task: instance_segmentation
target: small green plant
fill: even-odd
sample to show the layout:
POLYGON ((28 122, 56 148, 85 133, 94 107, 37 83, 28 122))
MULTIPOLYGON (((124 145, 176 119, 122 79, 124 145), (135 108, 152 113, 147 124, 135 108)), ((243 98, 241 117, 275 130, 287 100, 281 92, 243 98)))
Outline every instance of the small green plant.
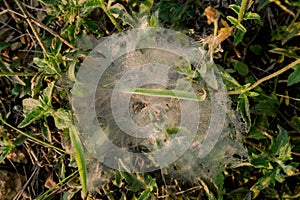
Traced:
POLYGON ((240 43, 243 39, 244 35, 245 34, 247 30, 243 24, 242 23, 243 21, 248 20, 256 20, 257 23, 261 23, 259 14, 251 12, 252 11, 246 11, 250 8, 251 4, 249 3, 248 9, 247 6, 247 0, 242 0, 241 4, 240 6, 235 4, 230 5, 229 8, 235 12, 238 16, 237 17, 229 16, 226 17, 230 22, 233 25, 238 29, 234 32, 234 45, 236 45, 240 43))
POLYGON ((114 183, 117 187, 121 188, 124 184, 123 179, 125 182, 125 186, 127 189, 131 194, 126 195, 127 197, 131 196, 136 199, 140 200, 144 200, 148 199, 152 196, 153 198, 153 194, 157 189, 156 180, 150 176, 146 175, 130 173, 120 170, 115 173, 114 183), (136 194, 137 195, 139 196, 137 198, 136 194))
MULTIPOLYGON (((90 17, 92 12, 97 8, 102 6, 104 1, 86 0, 83 1, 71 0, 56 1, 40 0, 44 3, 50 6, 47 11, 48 14, 55 17, 62 18, 65 23, 66 21, 66 26, 64 27, 62 35, 66 38, 73 44, 75 44, 77 36, 81 33, 83 26, 84 29, 97 35, 103 35, 103 31, 100 27, 98 23, 90 17)), ((47 24, 51 22, 55 18, 49 18, 46 20, 47 24)))
MULTIPOLYGON (((55 85, 55 81, 53 81, 44 89, 42 95, 37 99, 32 98, 28 98, 23 100, 23 104, 25 117, 22 122, 18 126, 18 128, 23 128, 28 126, 34 122, 38 120, 42 121, 42 125, 41 129, 44 137, 50 142, 52 137, 49 123, 47 118, 50 116, 54 119, 55 127, 58 129, 68 131, 74 153, 74 156, 77 164, 80 176, 82 188, 82 197, 86 196, 87 192, 86 179, 86 169, 84 157, 84 151, 75 125, 73 119, 71 112, 69 110, 61 108, 57 109, 53 108, 52 103, 52 96, 55 85)), ((49 146, 53 149, 53 145, 46 145, 49 146)), ((43 141, 42 144, 46 144, 43 141)))
MULTIPOLYGON (((251 156, 252 158, 251 164, 261 172, 263 176, 257 180, 257 182, 251 187, 251 191, 253 191, 254 195, 253 197, 256 198, 259 194, 263 190, 270 186, 275 186, 276 182, 282 183, 287 178, 295 175, 298 164, 299 163, 291 162, 292 158, 291 152, 292 146, 290 143, 290 139, 286 130, 279 126, 278 127, 279 131, 278 136, 274 138, 270 136, 271 143, 267 151, 256 147, 251 156), (254 153, 256 149, 260 152, 254 153)), ((273 195, 276 196, 276 194, 273 195)))

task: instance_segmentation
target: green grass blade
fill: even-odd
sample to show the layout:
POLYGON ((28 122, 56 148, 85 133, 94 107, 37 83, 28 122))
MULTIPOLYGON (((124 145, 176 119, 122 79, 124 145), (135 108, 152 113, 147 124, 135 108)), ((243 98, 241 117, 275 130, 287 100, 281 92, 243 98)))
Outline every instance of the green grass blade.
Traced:
POLYGON ((0 114, 0 120, 2 123, 16 131, 25 136, 36 142, 48 147, 49 147, 58 151, 62 153, 69 154, 70 154, 70 153, 61 149, 50 144, 36 138, 16 128, 5 121, 4 120, 0 114))
POLYGON ((67 177, 62 180, 56 184, 44 193, 35 199, 36 200, 41 200, 45 199, 46 196, 55 189, 59 186, 61 185, 70 179, 79 172, 78 171, 78 170, 74 172, 67 177))
POLYGON ((200 95, 193 93, 185 91, 175 90, 171 90, 155 89, 141 88, 137 88, 131 93, 136 94, 147 95, 151 96, 164 97, 181 99, 198 101, 202 101, 205 100, 206 96, 206 93, 204 89, 204 95, 200 95))
POLYGON ((0 77, 7 76, 35 76, 36 74, 37 73, 32 73, 18 72, 0 72, 0 77))
POLYGON ((70 133, 69 131, 72 146, 74 150, 75 154, 75 159, 78 167, 80 178, 81 183, 82 187, 82 198, 86 198, 85 197, 87 193, 87 186, 86 173, 86 165, 84 157, 84 152, 82 144, 79 137, 78 132, 76 128, 73 124, 71 124, 69 129, 70 133))

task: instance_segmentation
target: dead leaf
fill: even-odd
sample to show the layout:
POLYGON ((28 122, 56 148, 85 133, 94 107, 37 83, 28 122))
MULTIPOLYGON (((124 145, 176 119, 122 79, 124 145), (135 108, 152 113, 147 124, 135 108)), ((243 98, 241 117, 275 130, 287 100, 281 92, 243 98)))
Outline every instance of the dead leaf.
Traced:
POLYGON ((211 6, 207 7, 204 11, 204 12, 208 20, 207 21, 207 22, 209 25, 213 22, 218 19, 219 15, 218 12, 212 7, 211 6))
POLYGON ((44 183, 45 188, 49 189, 55 186, 56 184, 53 180, 53 175, 51 172, 46 180, 45 185, 44 183))
POLYGON ((27 161, 25 154, 22 151, 18 150, 17 151, 13 150, 13 152, 12 152, 7 155, 7 159, 11 160, 12 162, 21 163, 25 163, 26 165, 27 161))
POLYGON ((220 21, 222 25, 226 28, 230 27, 229 26, 227 22, 225 20, 221 19, 220 21))
POLYGON ((219 44, 220 44, 226 39, 231 36, 232 33, 233 27, 226 27, 222 28, 218 30, 218 34, 216 39, 216 43, 219 44))

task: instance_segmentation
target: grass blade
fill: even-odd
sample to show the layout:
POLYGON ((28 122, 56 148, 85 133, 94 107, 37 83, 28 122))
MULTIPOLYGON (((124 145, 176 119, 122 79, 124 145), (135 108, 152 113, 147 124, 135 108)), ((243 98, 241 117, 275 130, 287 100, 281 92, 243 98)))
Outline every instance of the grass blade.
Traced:
POLYGON ((136 94, 147 95, 151 96, 164 97, 182 99, 198 101, 202 101, 205 100, 206 96, 206 93, 204 89, 203 91, 203 95, 200 95, 193 93, 185 91, 175 90, 171 90, 155 89, 141 88, 137 88, 131 93, 136 94))
POLYGON ((83 147, 79 137, 78 132, 76 128, 73 124, 71 124, 69 130, 70 131, 69 133, 71 141, 71 143, 75 153, 75 159, 78 167, 80 178, 81 183, 82 187, 82 198, 85 198, 87 191, 86 168, 86 163, 85 163, 83 147))
POLYGON ((45 199, 46 196, 55 189, 59 186, 61 185, 70 179, 79 172, 77 171, 74 172, 67 177, 62 180, 58 183, 56 184, 44 193, 38 197, 37 196, 36 200, 40 200, 45 199))
POLYGON ((70 153, 48 143, 38 139, 16 128, 5 121, 4 120, 0 114, 0 121, 5 125, 16 131, 32 140, 36 142, 51 148, 56 150, 62 153, 69 154, 70 154, 70 153))

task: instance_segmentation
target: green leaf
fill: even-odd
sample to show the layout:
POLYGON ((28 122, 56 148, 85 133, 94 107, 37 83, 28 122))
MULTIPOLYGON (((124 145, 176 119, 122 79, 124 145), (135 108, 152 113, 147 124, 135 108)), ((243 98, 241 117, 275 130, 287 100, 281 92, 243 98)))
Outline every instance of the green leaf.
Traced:
POLYGON ((126 9, 122 4, 117 3, 115 4, 109 8, 109 12, 113 17, 118 18, 123 22, 123 25, 129 25, 133 27, 135 27, 137 24, 137 22, 133 16, 128 13, 126 9))
POLYGON ((14 146, 12 142, 11 142, 5 138, 3 138, 2 142, 0 139, 0 164, 12 150, 14 146))
POLYGON ((26 115, 24 119, 18 126, 18 128, 23 128, 27 126, 33 122, 39 119, 40 119, 47 114, 47 111, 40 107, 37 107, 36 109, 30 112, 26 115))
POLYGON ((193 72, 192 67, 190 63, 191 62, 186 61, 188 60, 182 59, 178 59, 180 60, 176 61, 175 65, 176 67, 176 71, 178 71, 180 73, 192 78, 193 78, 194 74, 194 70, 193 72))
POLYGON ((41 68, 46 68, 48 66, 48 62, 47 62, 43 59, 38 57, 34 57, 33 60, 36 65, 41 68))
POLYGON ((68 39, 72 44, 74 44, 76 36, 76 26, 74 25, 70 25, 66 28, 65 32, 66 31, 68 39))
POLYGON ((268 121, 268 117, 265 115, 258 115, 256 116, 255 117, 254 122, 248 135, 247 134, 247 138, 252 138, 257 140, 266 139, 267 139, 267 137, 264 133, 264 131, 268 129, 269 125, 270 125, 268 121))
MULTIPOLYGON (((18 136, 14 141, 14 145, 16 146, 19 146, 23 144, 28 138, 28 137, 24 135, 22 135, 18 136)), ((27 133, 31 136, 32 134, 32 132, 27 133)))
POLYGON ((61 71, 56 60, 48 58, 42 58, 34 57, 34 63, 42 69, 43 69, 43 72, 49 74, 61 74, 61 71))
POLYGON ((296 1, 294 2, 290 2, 291 7, 292 6, 295 6, 300 7, 300 1, 296 1))
POLYGON ((52 95, 53 90, 55 85, 55 82, 53 81, 50 83, 48 83, 48 87, 43 90, 42 98, 43 100, 46 104, 47 105, 50 107, 51 107, 52 95))
POLYGON ((177 127, 168 127, 166 130, 167 134, 170 135, 177 134, 179 130, 179 128, 177 127))
POLYGON ((293 67, 294 71, 294 72, 291 73, 288 77, 288 86, 291 86, 292 85, 300 82, 300 64, 297 64, 297 65, 293 67))
POLYGON ((75 75, 76 61, 71 61, 68 66, 67 75, 68 79, 73 82, 75 82, 76 79, 75 75))
POLYGON ((52 141, 51 132, 48 125, 47 121, 42 123, 41 124, 41 130, 42 134, 46 139, 47 140, 51 143, 52 141))
POLYGON ((12 90, 12 94, 19 97, 21 100, 24 96, 29 95, 31 95, 31 78, 27 78, 23 80, 26 85, 15 84, 12 90))
POLYGON ((231 62, 236 70, 237 70, 238 74, 242 76, 246 76, 248 74, 249 70, 247 65, 243 62, 233 59, 231 59, 231 62))
POLYGON ((257 103, 255 107, 256 113, 259 114, 263 115, 272 116, 272 117, 276 116, 276 115, 278 111, 278 105, 279 103, 277 98, 275 94, 273 93, 269 95, 261 94, 260 96, 254 97, 253 98, 257 103))
POLYGON ((281 26, 274 30, 272 30, 272 40, 281 40, 281 44, 283 45, 287 42, 295 37, 299 36, 300 34, 300 22, 295 22, 289 25, 287 25, 281 26))
POLYGON ((131 191, 136 192, 141 191, 139 190, 144 189, 146 188, 146 184, 145 183, 141 176, 142 175, 130 173, 122 171, 120 171, 121 176, 123 177, 128 184, 126 187, 127 189, 131 191))
POLYGON ((262 46, 258 44, 253 44, 255 45, 250 45, 249 48, 250 51, 254 54, 258 56, 262 55, 264 51, 263 47, 262 46))
POLYGON ((281 173, 281 169, 278 167, 276 170, 275 176, 275 180, 281 183, 283 183, 285 179, 284 175, 281 173))
POLYGON ((86 166, 83 147, 79 137, 78 132, 76 128, 73 124, 71 124, 69 129, 69 133, 72 146, 75 153, 75 159, 78 167, 82 189, 82 198, 85 199, 87 192, 87 187, 86 170, 86 166))
POLYGON ((31 79, 31 96, 34 97, 38 95, 43 85, 43 81, 42 83, 44 77, 44 73, 41 69, 41 71, 37 72, 35 76, 31 79))
POLYGON ((238 19, 231 16, 227 16, 226 18, 231 22, 231 24, 236 26, 238 23, 238 19))
POLYGON ((244 39, 245 32, 240 31, 242 30, 237 30, 234 37, 234 45, 237 46, 241 41, 242 43, 243 37, 244 39))
POLYGON ((274 170, 270 171, 272 172, 268 172, 253 185, 250 189, 254 194, 253 197, 253 199, 257 197, 262 190, 270 186, 270 185, 274 185, 275 183, 275 179, 276 171, 274 170))
POLYGON ((241 31, 245 33, 247 31, 245 27, 240 23, 237 21, 239 20, 231 16, 227 16, 227 18, 231 23, 232 24, 241 31))
POLYGON ((69 3, 68 8, 68 9, 66 13, 65 12, 63 16, 62 14, 62 16, 65 22, 70 23, 68 24, 73 24, 73 23, 76 19, 77 13, 78 11, 76 6, 74 5, 70 5, 69 3))
POLYGON ((189 5, 176 1, 176 3, 173 1, 159 1, 159 3, 156 3, 154 7, 152 9, 156 11, 159 10, 159 16, 162 20, 171 24, 173 25, 171 26, 177 25, 185 20, 189 18, 189 16, 192 16, 193 14, 192 10, 188 8, 189 5))
POLYGON ((196 71, 203 77, 204 77, 208 76, 209 78, 207 79, 203 78, 205 79, 208 86, 216 90, 218 89, 218 84, 215 72, 215 67, 214 63, 210 62, 206 62, 199 68, 197 67, 196 71))
MULTIPOLYGON (((76 195, 76 194, 80 189, 79 187, 75 187, 71 189, 66 190, 68 191, 66 192, 64 192, 62 199, 63 200, 70 200, 74 199, 74 195, 76 195)), ((92 200, 88 198, 87 198, 87 200, 92 200)))
POLYGON ((297 170, 294 166, 290 165, 281 164, 281 166, 286 175, 291 176, 296 175, 294 174, 298 171, 297 170))
POLYGON ((84 3, 83 14, 83 16, 87 16, 96 8, 102 7, 101 6, 101 2, 97 1, 88 1, 84 3))
POLYGON ((155 11, 151 16, 149 22, 150 27, 157 28, 161 27, 160 26, 159 19, 159 10, 155 11))
POLYGON ((138 198, 138 200, 146 200, 150 197, 151 191, 150 189, 145 189, 147 190, 144 190, 138 198))
POLYGON ((240 10, 240 6, 239 6, 235 4, 231 4, 230 6, 229 4, 229 8, 233 10, 236 14, 239 14, 240 10))
POLYGON ((52 114, 52 115, 54 119, 55 125, 58 129, 65 129, 69 127, 71 123, 71 116, 69 112, 66 110, 61 108, 57 110, 52 114))
POLYGON ((120 188, 123 184, 122 179, 122 177, 119 171, 116 171, 115 176, 115 181, 114 179, 113 184, 120 188))
POLYGON ((224 184, 225 179, 224 172, 226 170, 220 170, 217 174, 217 175, 214 179, 214 183, 217 190, 218 195, 218 199, 222 199, 221 196, 222 198, 225 193, 224 184))
POLYGON ((251 12, 246 12, 243 18, 245 20, 260 20, 260 18, 259 14, 251 12))
POLYGON ((287 42, 293 38, 297 36, 300 36, 300 22, 294 22, 293 24, 289 25, 287 29, 285 30, 286 32, 285 36, 283 37, 282 44, 283 45, 287 42))
POLYGON ((53 40, 52 38, 51 51, 52 49, 51 53, 52 55, 57 56, 58 56, 60 52, 62 47, 62 43, 58 38, 54 38, 53 40))
POLYGON ((140 7, 139 12, 139 16, 145 15, 149 15, 150 12, 154 2, 154 0, 146 0, 142 1, 139 1, 140 7))
POLYGON ((150 176, 147 178, 150 178, 150 180, 148 180, 147 187, 147 189, 142 192, 138 199, 139 200, 145 200, 149 199, 150 196, 152 191, 153 191, 155 186, 156 186, 156 180, 150 176))
POLYGON ((270 160, 268 156, 265 154, 263 153, 259 155, 253 154, 251 156, 251 164, 257 168, 261 168, 268 169, 270 168, 270 163, 269 165, 270 160))
POLYGON ((239 22, 236 26, 238 29, 244 33, 247 31, 245 27, 240 23, 239 22))
POLYGON ((93 33, 100 35, 104 34, 103 33, 103 32, 99 30, 101 30, 98 24, 94 21, 89 19, 84 19, 86 20, 83 20, 82 24, 84 27, 84 28, 93 33))
POLYGON ((31 98, 25 98, 27 99, 23 99, 22 103, 23 107, 23 112, 26 114, 34 110, 38 107, 41 107, 41 104, 39 100, 31 98))
POLYGON ((285 148, 286 145, 289 144, 289 137, 287 131, 285 129, 278 125, 279 133, 279 135, 274 139, 272 141, 270 148, 270 152, 275 156, 279 156, 280 154, 281 149, 284 148, 285 148))
POLYGON ((249 100, 246 94, 242 94, 239 98, 238 104, 237 106, 239 110, 240 111, 244 121, 245 121, 246 125, 247 132, 248 130, 249 132, 251 125, 251 120, 250 111, 250 107, 249 100))
POLYGON ((233 78, 227 71, 223 71, 222 73, 221 71, 221 75, 227 88, 227 90, 234 90, 232 89, 240 88, 241 86, 238 82, 238 81, 233 78))

